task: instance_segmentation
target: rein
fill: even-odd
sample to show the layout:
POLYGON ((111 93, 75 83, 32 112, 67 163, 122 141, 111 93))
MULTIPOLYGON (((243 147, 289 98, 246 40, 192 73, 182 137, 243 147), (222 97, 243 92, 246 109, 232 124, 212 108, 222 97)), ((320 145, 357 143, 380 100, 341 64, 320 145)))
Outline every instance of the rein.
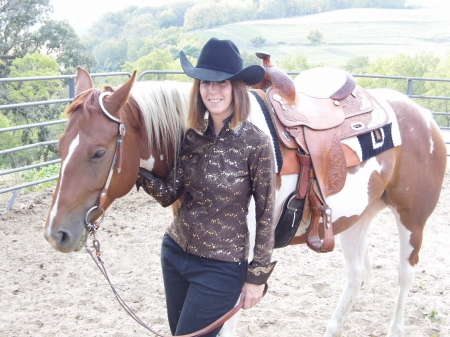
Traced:
MULTIPOLYGON (((107 117, 119 124, 115 153, 111 165, 107 179, 98 199, 97 205, 92 207, 87 213, 85 219, 86 227, 88 231, 93 237, 93 244, 95 251, 95 255, 89 247, 85 243, 85 248, 90 255, 94 262, 109 284, 117 300, 124 310, 139 324, 154 334, 161 337, 170 337, 170 335, 161 334, 145 324, 133 311, 125 302, 118 293, 112 283, 109 277, 101 257, 100 243, 96 236, 97 231, 104 218, 105 213, 103 207, 116 164, 118 163, 118 173, 121 172, 123 138, 125 134, 125 126, 119 111, 119 118, 112 116, 105 108, 103 104, 103 98, 113 93, 105 91, 100 94, 99 99, 99 103, 102 110, 107 117), (99 221, 95 221, 92 225, 88 218, 91 211, 98 209, 102 211, 102 215, 99 221)), ((179 336, 180 337, 198 337, 203 336, 214 330, 223 324, 241 309, 245 305, 242 299, 236 306, 218 319, 206 327, 200 330, 190 334, 179 336)), ((267 284, 266 283, 263 295, 267 292, 267 284)))

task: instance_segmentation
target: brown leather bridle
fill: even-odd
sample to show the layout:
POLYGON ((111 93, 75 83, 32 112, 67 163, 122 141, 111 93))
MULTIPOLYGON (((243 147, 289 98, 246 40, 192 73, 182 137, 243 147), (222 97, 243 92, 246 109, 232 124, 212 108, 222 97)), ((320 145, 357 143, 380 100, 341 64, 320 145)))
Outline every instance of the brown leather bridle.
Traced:
MULTIPOLYGON (((88 247, 85 243, 86 249, 101 272, 108 282, 116 298, 125 311, 139 324, 156 335, 162 337, 171 337, 154 330, 145 324, 133 311, 120 296, 110 280, 101 257, 100 243, 96 236, 97 231, 104 218, 104 211, 103 206, 107 196, 108 190, 114 171, 116 164, 118 163, 117 173, 121 172, 123 137, 125 134, 125 125, 122 119, 121 113, 119 110, 119 118, 112 116, 105 108, 103 104, 103 98, 113 93, 104 90, 99 96, 99 104, 104 114, 109 118, 119 124, 119 126, 115 152, 105 184, 98 198, 97 205, 92 207, 87 213, 85 219, 86 227, 88 231, 93 237, 93 244, 95 251, 95 255, 88 247), (92 224, 89 219, 90 212, 96 209, 102 210, 102 215, 99 221, 96 221, 92 224)), ((199 337, 209 333, 222 325, 235 314, 245 305, 243 299, 231 310, 211 324, 204 328, 191 334, 179 336, 182 337, 199 337)), ((264 290, 263 297, 267 290, 267 283, 264 290)))

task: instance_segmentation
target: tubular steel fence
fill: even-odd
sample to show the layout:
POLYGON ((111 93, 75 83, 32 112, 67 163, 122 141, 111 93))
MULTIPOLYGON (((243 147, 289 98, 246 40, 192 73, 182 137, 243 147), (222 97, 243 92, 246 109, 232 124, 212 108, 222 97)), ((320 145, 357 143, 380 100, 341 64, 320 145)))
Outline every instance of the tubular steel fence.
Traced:
MULTIPOLYGON (((10 110, 28 107, 59 104, 70 104, 73 100, 75 96, 75 84, 76 74, 72 75, 49 76, 22 78, 0 78, 0 84, 5 83, 32 81, 38 81, 61 80, 68 82, 68 98, 44 101, 30 102, 4 105, 0 105, 0 110, 10 110)), ((428 78, 393 76, 388 76, 357 74, 352 74, 356 78, 370 78, 392 80, 406 81, 406 95, 413 99, 442 100, 450 101, 450 97, 442 96, 433 96, 415 95, 413 92, 414 83, 421 82, 445 82, 450 83, 450 79, 428 78)), ((15 199, 21 189, 55 180, 59 177, 55 176, 38 179, 6 188, 0 190, 0 194, 10 192, 14 192, 7 206, 5 211, 0 213, 3 214, 9 211, 12 207, 15 199)), ((51 126, 53 125, 64 124, 68 121, 64 119, 4 128, 0 128, 0 134, 9 132, 13 133, 19 130, 27 130, 51 126)), ((59 158, 33 164, 0 171, 0 177, 14 174, 60 163, 59 158)), ((47 147, 56 145, 59 140, 50 140, 46 141, 0 150, 0 159, 6 155, 34 148, 47 147)), ((141 81, 146 75, 184 75, 183 71, 171 71, 149 70, 141 73, 136 80, 141 81)), ((118 76, 126 76, 131 77, 131 74, 127 72, 112 72, 110 73, 101 73, 91 74, 92 78, 118 76)), ((440 127, 447 145, 450 144, 450 127, 440 127)), ((450 113, 446 112, 431 112, 435 115, 438 115, 450 117, 450 113)), ((289 75, 297 75, 301 72, 288 72, 289 75)))

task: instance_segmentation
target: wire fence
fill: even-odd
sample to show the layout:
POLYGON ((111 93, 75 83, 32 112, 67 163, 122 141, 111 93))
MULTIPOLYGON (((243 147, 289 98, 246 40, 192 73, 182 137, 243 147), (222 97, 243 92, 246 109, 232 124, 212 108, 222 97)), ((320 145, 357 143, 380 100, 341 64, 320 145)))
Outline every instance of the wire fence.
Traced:
MULTIPOLYGON (((0 128, 0 137, 4 134, 9 134, 13 144, 5 147, 0 141, 0 170, 0 185, 8 181, 14 181, 13 185, 0 190, 0 194, 14 192, 5 211, 0 214, 8 212, 11 208, 18 193, 22 189, 51 182, 58 178, 60 159, 57 152, 57 138, 64 131, 67 120, 63 118, 33 122, 28 122, 22 125, 0 128), (37 151, 34 156, 40 158, 31 163, 27 163, 20 154, 31 150, 37 151), (40 176, 36 173, 42 171, 46 167, 53 167, 54 175, 48 176, 40 176), (25 174, 25 182, 19 174, 25 174), (9 180, 1 177, 12 176, 9 180), (8 155, 10 160, 5 160, 8 155)), ((66 82, 62 87, 66 90, 59 99, 0 105, 0 118, 2 114, 14 117, 20 116, 27 121, 31 120, 30 115, 37 115, 36 119, 45 117, 45 112, 51 110, 59 117, 64 110, 73 100, 75 96, 75 86, 76 74, 72 75, 49 76, 22 78, 0 78, 0 86, 5 83, 15 83, 19 84, 31 81, 42 81, 46 82, 56 80, 66 82)), ((423 102, 431 100, 449 102, 450 98, 446 96, 413 94, 415 86, 428 82, 441 82, 450 84, 450 79, 427 78, 357 74, 352 74, 356 78, 367 78, 383 80, 393 80, 405 83, 405 94, 422 105, 423 102)), ((431 111, 436 118, 441 118, 441 128, 446 144, 450 144, 450 114, 446 111, 431 111)), ((104 83, 113 82, 123 83, 117 79, 130 78, 131 74, 127 72, 113 72, 91 74, 95 84, 96 78, 103 78, 104 83)), ((184 75, 183 71, 170 71, 149 70, 142 73, 137 77, 138 81, 165 75, 184 75)), ((291 76, 297 75, 301 72, 287 72, 291 76)), ((52 170, 46 170, 47 174, 52 172, 52 170)))

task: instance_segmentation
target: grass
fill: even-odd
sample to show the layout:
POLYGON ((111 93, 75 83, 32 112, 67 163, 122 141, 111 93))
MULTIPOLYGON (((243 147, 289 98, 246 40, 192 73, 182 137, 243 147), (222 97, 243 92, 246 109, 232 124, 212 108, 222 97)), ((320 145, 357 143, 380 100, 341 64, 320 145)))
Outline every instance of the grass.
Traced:
POLYGON ((289 54, 301 53, 307 56, 308 62, 313 64, 322 63, 326 66, 342 67, 351 59, 360 56, 368 56, 371 62, 378 57, 391 57, 400 53, 413 56, 422 52, 432 52, 439 57, 443 57, 450 49, 450 19, 444 10, 435 8, 425 9, 393 10, 389 9, 352 9, 336 11, 301 17, 274 20, 252 21, 226 25, 196 32, 208 38, 212 36, 223 39, 230 39, 236 43, 241 51, 252 53, 259 51, 264 51, 272 55, 274 62, 289 54), (323 43, 314 47, 306 38, 309 31, 317 28, 324 36, 323 43), (266 39, 266 43, 261 47, 251 46, 250 39, 260 35, 266 39))
POLYGON ((436 321, 440 320, 440 318, 439 314, 436 309, 431 309, 428 314, 425 315, 425 318, 429 319, 431 321, 435 320, 436 321))

